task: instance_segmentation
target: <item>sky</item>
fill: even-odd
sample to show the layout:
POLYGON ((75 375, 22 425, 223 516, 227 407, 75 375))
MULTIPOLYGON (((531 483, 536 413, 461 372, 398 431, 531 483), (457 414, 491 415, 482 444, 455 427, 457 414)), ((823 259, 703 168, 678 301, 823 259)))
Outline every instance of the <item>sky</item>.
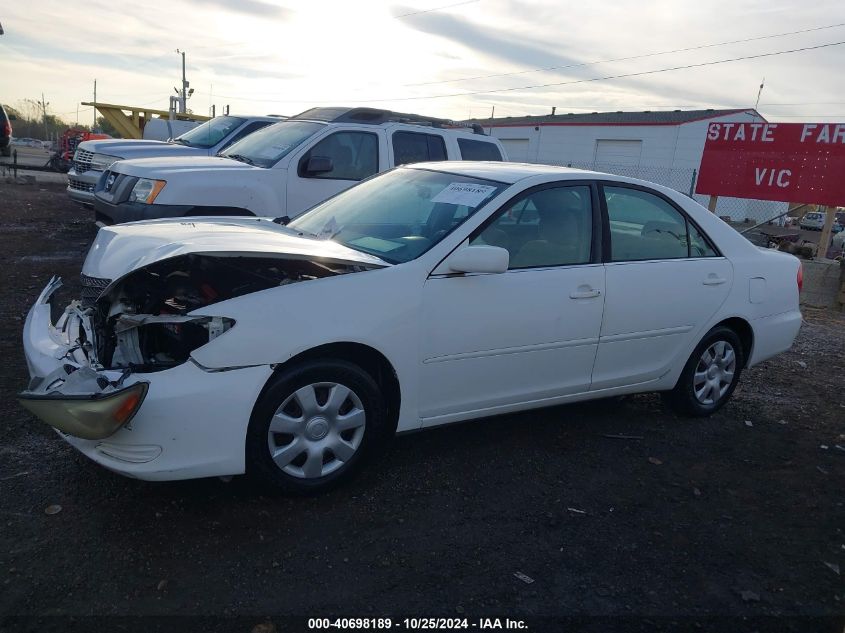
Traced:
POLYGON ((455 119, 508 116, 577 112, 753 107, 765 76, 759 111, 772 121, 845 121, 845 3, 841 0, 577 0, 403 0, 399 2, 332 0, 147 0, 141 3, 117 0, 5 2, 0 10, 0 101, 13 106, 45 96, 49 111, 69 122, 90 122, 94 113, 79 102, 92 101, 95 78, 98 102, 165 108, 181 79, 181 57, 175 49, 186 50, 188 80, 194 92, 187 106, 201 115, 229 104, 232 113, 292 115, 318 105, 379 107, 455 119), (762 55, 766 56, 714 64, 710 62, 762 55), (768 54, 810 48, 789 54, 768 54))

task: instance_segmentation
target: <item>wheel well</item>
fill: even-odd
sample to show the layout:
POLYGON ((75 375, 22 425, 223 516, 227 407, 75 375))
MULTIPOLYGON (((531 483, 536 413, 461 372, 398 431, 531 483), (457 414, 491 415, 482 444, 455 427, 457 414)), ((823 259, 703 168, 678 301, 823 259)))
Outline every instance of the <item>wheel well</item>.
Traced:
POLYGON ((384 355, 375 349, 364 344, 347 342, 340 342, 319 346, 305 351, 292 357, 288 360, 274 366, 274 374, 278 374, 293 365, 303 361, 321 359, 343 360, 358 366, 369 374, 376 382, 385 395, 390 419, 395 428, 398 421, 401 399, 401 391, 397 375, 392 365, 384 355))
POLYGON ((739 338, 743 349, 744 367, 748 364, 753 347, 753 331, 749 323, 744 319, 737 317, 734 317, 724 320, 717 324, 717 326, 726 326, 733 330, 739 338))

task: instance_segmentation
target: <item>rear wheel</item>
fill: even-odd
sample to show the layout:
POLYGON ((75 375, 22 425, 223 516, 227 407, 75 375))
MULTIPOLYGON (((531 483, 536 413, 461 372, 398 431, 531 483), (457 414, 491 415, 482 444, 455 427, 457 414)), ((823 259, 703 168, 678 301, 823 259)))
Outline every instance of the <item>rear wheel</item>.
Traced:
POLYGON ((387 418, 384 400, 378 386, 370 375, 355 365, 343 361, 317 360, 294 367, 274 378, 257 403, 248 429, 246 450, 247 470, 269 483, 290 493, 305 494, 324 491, 351 478, 386 436, 387 418))
POLYGON ((718 326, 708 333, 695 349, 686 364, 674 389, 664 395, 671 406, 679 413, 698 417, 710 415, 722 407, 728 401, 737 385, 745 359, 741 342, 737 334, 730 327, 718 326))

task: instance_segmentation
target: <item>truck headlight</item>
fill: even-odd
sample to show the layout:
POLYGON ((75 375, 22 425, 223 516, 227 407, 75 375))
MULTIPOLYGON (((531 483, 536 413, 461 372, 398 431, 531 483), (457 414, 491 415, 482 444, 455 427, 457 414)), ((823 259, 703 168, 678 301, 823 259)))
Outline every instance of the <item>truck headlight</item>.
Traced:
POLYGON ((129 198, 129 202, 138 202, 148 204, 152 204, 165 185, 167 181, 140 178, 131 191, 129 198))
POLYGON ((109 168, 112 164, 121 159, 120 157, 98 153, 94 153, 91 158, 90 165, 90 169, 98 171, 104 171, 109 168))

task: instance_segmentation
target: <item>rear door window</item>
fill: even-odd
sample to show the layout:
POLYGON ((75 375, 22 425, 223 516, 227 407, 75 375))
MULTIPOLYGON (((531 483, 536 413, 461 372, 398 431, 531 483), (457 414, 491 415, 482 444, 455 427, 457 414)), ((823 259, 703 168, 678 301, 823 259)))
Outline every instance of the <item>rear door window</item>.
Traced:
POLYGON ((677 208, 659 196, 639 189, 604 185, 603 189, 607 210, 610 230, 612 262, 672 259, 695 257, 711 257, 719 255, 705 237, 677 208))
POLYGON ((447 160, 446 146, 443 137, 439 135, 404 131, 396 131, 392 137, 395 166, 421 162, 447 160))
POLYGON ((464 138, 459 138, 458 143, 461 154, 463 160, 486 161, 503 161, 502 156, 500 151, 496 144, 491 142, 464 138))

